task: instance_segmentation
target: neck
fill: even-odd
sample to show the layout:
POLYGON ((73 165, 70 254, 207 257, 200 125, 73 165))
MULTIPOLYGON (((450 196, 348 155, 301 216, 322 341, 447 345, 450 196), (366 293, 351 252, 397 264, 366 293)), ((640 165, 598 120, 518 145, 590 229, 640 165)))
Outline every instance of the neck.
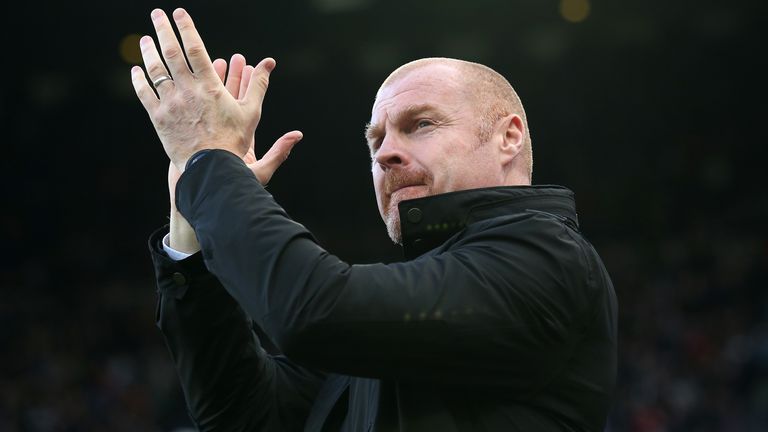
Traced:
POLYGON ((504 185, 511 186, 524 186, 531 185, 531 181, 528 175, 523 173, 516 169, 512 169, 507 175, 504 181, 504 185))

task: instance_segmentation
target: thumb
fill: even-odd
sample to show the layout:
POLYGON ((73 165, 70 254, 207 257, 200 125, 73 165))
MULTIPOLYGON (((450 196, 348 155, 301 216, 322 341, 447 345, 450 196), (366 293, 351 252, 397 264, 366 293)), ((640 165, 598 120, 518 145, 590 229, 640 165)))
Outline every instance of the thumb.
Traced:
POLYGON ((304 137, 301 131, 293 131, 285 134, 277 140, 262 158, 258 161, 248 166, 254 173, 261 184, 266 185, 270 180, 274 173, 282 164, 287 158, 294 145, 304 137))

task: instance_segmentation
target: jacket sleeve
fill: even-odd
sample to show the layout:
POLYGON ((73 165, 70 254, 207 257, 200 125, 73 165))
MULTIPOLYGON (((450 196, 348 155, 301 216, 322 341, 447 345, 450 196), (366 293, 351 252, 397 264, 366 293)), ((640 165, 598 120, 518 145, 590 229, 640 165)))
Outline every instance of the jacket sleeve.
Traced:
POLYGON ((302 430, 314 398, 324 378, 322 374, 299 367, 282 356, 272 356, 263 349, 248 317, 217 280, 204 266, 199 253, 181 261, 173 261, 162 251, 161 238, 168 228, 163 228, 150 237, 150 249, 157 277, 158 297, 156 322, 164 337, 178 372, 190 416, 199 430, 234 431, 269 430, 302 430))
POLYGON ((586 293, 569 288, 582 285, 584 263, 576 244, 561 225, 543 226, 552 230, 551 244, 543 245, 479 222, 448 251, 397 264, 349 265, 323 250, 304 227, 290 219, 235 154, 215 149, 191 167, 182 176, 177 187, 177 206, 195 229, 206 264, 236 300, 291 359, 332 372, 373 377, 406 377, 478 384, 526 388, 542 384, 565 365, 574 348, 589 308, 586 293))

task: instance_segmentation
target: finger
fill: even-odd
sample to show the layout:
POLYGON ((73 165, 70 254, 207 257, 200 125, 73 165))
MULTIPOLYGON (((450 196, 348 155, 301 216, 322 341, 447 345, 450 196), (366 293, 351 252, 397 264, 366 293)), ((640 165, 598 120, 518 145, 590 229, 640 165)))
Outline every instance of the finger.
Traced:
POLYGON ((267 184, 276 170, 287 158, 295 144, 303 138, 303 134, 299 131, 292 131, 284 135, 275 142, 269 150, 254 167, 254 171, 257 177, 262 184, 267 184))
POLYGON ((244 101, 246 107, 250 110, 252 115, 257 116, 260 114, 262 105, 269 83, 269 77, 276 64, 275 60, 271 58, 264 58, 254 69, 251 75, 244 101))
POLYGON ((251 77, 254 67, 250 65, 246 65, 243 70, 242 75, 239 92, 238 95, 238 99, 244 99, 251 77))
POLYGON ((229 63, 229 70, 226 81, 226 87, 227 89, 233 97, 238 98, 243 70, 246 62, 245 57, 240 54, 233 54, 229 63))
POLYGON ((211 61, 204 44, 189 15, 183 8, 177 8, 173 14, 189 63, 194 73, 204 77, 210 77, 215 76, 211 61))
POLYGON ((183 52, 169 20, 165 13, 160 9, 154 9, 151 14, 152 21, 156 32, 162 55, 172 76, 177 80, 188 78, 191 74, 186 62, 183 52))
POLYGON ((138 66, 134 66, 131 70, 131 77, 133 86, 137 96, 147 112, 151 113, 159 103, 158 99, 147 80, 143 69, 138 66))
MULTIPOLYGON (((163 75, 170 75, 162 61, 155 45, 151 37, 149 36, 143 36, 140 40, 140 48, 145 67, 150 80, 153 82, 163 75)), ((168 80, 161 83, 159 83, 156 89, 159 95, 161 96, 174 88, 173 81, 168 80)))
POLYGON ((219 58, 214 60, 212 64, 215 71, 217 75, 223 84, 225 82, 225 78, 227 67, 227 62, 223 59, 219 58))

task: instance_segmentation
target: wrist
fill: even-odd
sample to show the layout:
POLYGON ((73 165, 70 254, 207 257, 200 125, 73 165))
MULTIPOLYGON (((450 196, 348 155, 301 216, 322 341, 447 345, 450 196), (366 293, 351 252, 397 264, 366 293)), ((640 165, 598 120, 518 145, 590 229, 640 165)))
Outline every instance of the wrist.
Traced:
POLYGON ((172 210, 170 216, 170 227, 169 246, 178 251, 191 254, 201 250, 193 228, 181 214, 176 210, 172 210))
POLYGON ((183 163, 183 169, 185 170, 187 169, 214 149, 208 148, 197 151, 188 157, 183 163))

